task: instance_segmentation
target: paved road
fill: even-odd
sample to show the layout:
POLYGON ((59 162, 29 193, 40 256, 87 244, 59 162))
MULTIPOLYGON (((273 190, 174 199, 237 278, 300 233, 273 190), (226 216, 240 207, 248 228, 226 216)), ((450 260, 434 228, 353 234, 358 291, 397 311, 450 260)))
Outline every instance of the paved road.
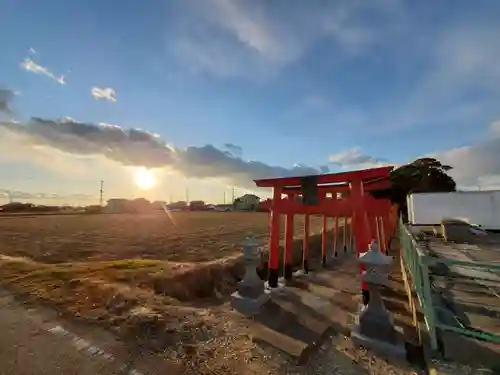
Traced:
POLYGON ((28 308, 13 300, 11 296, 4 292, 0 292, 0 375, 93 375, 97 374, 149 375, 163 372, 165 368, 162 362, 153 363, 147 358, 142 358, 133 365, 140 367, 125 366, 126 350, 120 342, 109 340, 105 343, 97 344, 76 334, 68 328, 63 328, 58 319, 28 308))

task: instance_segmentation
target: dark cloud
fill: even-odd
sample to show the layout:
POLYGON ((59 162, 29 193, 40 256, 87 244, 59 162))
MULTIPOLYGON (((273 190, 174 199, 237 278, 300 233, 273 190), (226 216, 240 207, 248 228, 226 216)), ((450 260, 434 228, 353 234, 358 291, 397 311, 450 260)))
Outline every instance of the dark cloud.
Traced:
MULTIPOLYGON (((45 145, 69 154, 82 155, 101 155, 107 158, 128 166, 143 166, 149 168, 156 168, 169 167, 188 177, 205 178, 223 178, 238 186, 246 187, 255 186, 252 179, 298 175, 317 174, 321 172, 317 169, 301 165, 296 165, 290 168, 269 165, 256 161, 246 161, 230 152, 218 149, 212 145, 179 149, 167 145, 159 136, 144 130, 136 129, 125 129, 114 125, 82 123, 71 119, 49 120, 34 118, 27 123, 22 124, 11 122, 0 122, 0 127, 22 136, 27 143, 34 145, 45 145)), ((237 146, 232 145, 234 150, 242 150, 237 146)))
POLYGON ((77 194, 63 195, 52 193, 31 193, 22 191, 14 190, 0 189, 0 197, 10 198, 15 200, 24 199, 47 200, 56 200, 60 199, 73 200, 87 200, 98 199, 94 196, 83 194, 77 194))
POLYGON ((10 105, 15 95, 16 94, 12 91, 7 89, 0 89, 0 113, 12 114, 13 111, 10 107, 10 105))
POLYGON ((326 173, 325 174, 330 172, 330 170, 328 166, 327 165, 323 165, 319 167, 319 169, 322 173, 326 173))
POLYGON ((237 157, 241 157, 242 155, 242 149, 241 147, 230 143, 226 143, 225 145, 224 143, 224 148, 232 155, 237 157))
POLYGON ((38 118, 34 118, 25 124, 6 122, 0 123, 2 127, 10 131, 24 136, 29 143, 49 146, 69 154, 88 155, 101 155, 125 165, 139 165, 153 168, 171 164, 173 160, 173 150, 165 146, 156 135, 139 129, 125 130, 118 126, 89 124, 66 119, 56 120, 46 120, 38 118))

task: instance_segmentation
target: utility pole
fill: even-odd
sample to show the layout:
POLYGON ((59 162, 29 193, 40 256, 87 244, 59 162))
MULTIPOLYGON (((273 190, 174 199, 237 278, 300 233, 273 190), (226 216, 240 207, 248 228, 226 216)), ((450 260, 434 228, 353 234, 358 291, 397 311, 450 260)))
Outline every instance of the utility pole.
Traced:
POLYGON ((103 204, 103 190, 104 182, 102 179, 100 182, 100 204, 101 208, 103 204))

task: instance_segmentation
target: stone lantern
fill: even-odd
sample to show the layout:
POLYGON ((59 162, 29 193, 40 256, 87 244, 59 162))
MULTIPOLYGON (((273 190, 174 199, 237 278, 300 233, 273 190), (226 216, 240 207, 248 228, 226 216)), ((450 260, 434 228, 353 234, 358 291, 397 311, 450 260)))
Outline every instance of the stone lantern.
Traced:
POLYGON ((365 268, 362 277, 368 288, 370 298, 367 306, 363 307, 359 313, 357 323, 351 331, 351 337, 356 344, 376 351, 383 355, 405 359, 406 355, 406 351, 403 339, 401 333, 395 328, 392 317, 384 304, 381 294, 381 288, 388 285, 390 268, 393 261, 392 257, 385 255, 380 252, 376 241, 371 241, 368 251, 359 256, 359 261, 365 268))
POLYGON ((259 243, 255 240, 253 236, 249 235, 242 244, 243 250, 243 262, 245 269, 245 274, 243 279, 238 284, 237 291, 231 295, 232 303, 233 307, 244 315, 254 315, 258 313, 261 307, 269 298, 269 292, 265 290, 264 283, 257 274, 257 268, 260 260, 259 249, 259 243))

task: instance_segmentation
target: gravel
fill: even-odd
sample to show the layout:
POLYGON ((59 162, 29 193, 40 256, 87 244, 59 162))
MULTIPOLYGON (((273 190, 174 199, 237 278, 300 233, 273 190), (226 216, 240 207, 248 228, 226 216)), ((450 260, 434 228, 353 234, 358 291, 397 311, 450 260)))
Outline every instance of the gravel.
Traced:
POLYGON ((483 368, 478 368, 456 363, 447 362, 435 360, 432 360, 432 367, 435 368, 439 375, 493 375, 496 373, 491 370, 483 368))

